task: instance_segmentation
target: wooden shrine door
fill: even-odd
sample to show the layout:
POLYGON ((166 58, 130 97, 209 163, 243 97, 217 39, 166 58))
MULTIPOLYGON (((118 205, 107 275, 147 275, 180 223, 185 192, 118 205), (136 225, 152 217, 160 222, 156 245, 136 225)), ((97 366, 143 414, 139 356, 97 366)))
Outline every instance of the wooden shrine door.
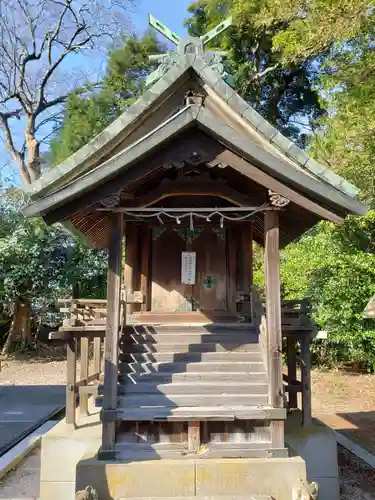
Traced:
POLYGON ((191 243, 191 250, 196 252, 196 283, 193 287, 192 293, 193 301, 197 309, 205 312, 216 311, 227 311, 227 288, 226 283, 227 275, 225 233, 225 229, 207 224, 199 236, 191 243))
POLYGON ((211 225, 197 227, 192 230, 188 228, 179 226, 175 227, 169 226, 152 228, 152 246, 151 269, 152 280, 151 293, 151 310, 156 312, 227 311, 226 265, 227 259, 226 253, 225 230, 211 225), (184 251, 195 252, 196 267, 195 272, 195 283, 191 285, 182 283, 181 276, 182 255, 184 251))

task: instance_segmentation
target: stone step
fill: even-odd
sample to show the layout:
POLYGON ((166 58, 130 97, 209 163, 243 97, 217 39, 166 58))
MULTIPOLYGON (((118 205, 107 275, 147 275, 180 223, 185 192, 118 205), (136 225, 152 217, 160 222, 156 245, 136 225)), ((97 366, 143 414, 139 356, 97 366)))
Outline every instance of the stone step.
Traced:
POLYGON ((248 359, 245 361, 233 361, 227 360, 191 362, 191 363, 182 361, 166 362, 161 361, 157 362, 138 362, 138 361, 129 363, 123 362, 119 364, 119 369, 120 373, 134 373, 138 374, 149 373, 155 373, 166 372, 175 374, 196 373, 223 372, 228 373, 238 372, 245 373, 265 373, 264 363, 260 360, 254 361, 249 361, 248 359))
POLYGON ((201 344, 177 343, 179 344, 161 343, 134 343, 126 342, 120 346, 123 351, 134 353, 155 353, 159 352, 182 353, 218 352, 239 352, 260 353, 260 348, 258 344, 252 343, 244 343, 244 344, 232 342, 223 342, 219 343, 213 342, 206 342, 201 344))
POLYGON ((169 408, 179 406, 189 407, 208 406, 260 406, 268 404, 268 394, 201 394, 198 393, 194 394, 127 394, 122 396, 118 396, 117 408, 161 406, 169 408))
POLYGON ((191 383, 198 382, 216 382, 218 379, 221 383, 232 382, 236 382, 240 380, 243 382, 256 382, 267 383, 267 377, 265 372, 243 372, 239 371, 235 372, 230 372, 212 371, 210 372, 190 372, 176 373, 164 372, 132 373, 120 375, 119 380, 120 383, 125 383, 129 380, 138 384, 153 382, 156 383, 181 382, 187 382, 191 383))
POLYGON ((190 395, 194 394, 205 395, 242 395, 251 394, 268 395, 268 383, 236 382, 235 383, 227 382, 224 384, 218 380, 215 382, 200 382, 194 383, 180 382, 176 382, 164 384, 150 382, 141 384, 128 382, 129 383, 118 385, 118 394, 131 394, 142 393, 146 399, 150 395, 156 394, 175 395, 190 395))
POLYGON ((237 332, 207 332, 203 333, 199 332, 177 333, 173 332, 167 333, 142 333, 144 334, 133 333, 123 335, 120 343, 125 343, 128 341, 135 343, 147 343, 190 344, 220 342, 233 342, 242 344, 247 343, 259 344, 259 337, 257 333, 251 333, 241 330, 237 332))
POLYGON ((168 362, 176 363, 174 362, 198 363, 202 361, 207 362, 211 361, 232 363, 241 361, 250 363, 255 361, 262 362, 261 352, 235 352, 227 351, 225 352, 184 352, 180 353, 176 352, 135 353, 123 353, 119 355, 120 362, 132 362, 134 361, 142 363, 147 362, 153 363, 168 362))

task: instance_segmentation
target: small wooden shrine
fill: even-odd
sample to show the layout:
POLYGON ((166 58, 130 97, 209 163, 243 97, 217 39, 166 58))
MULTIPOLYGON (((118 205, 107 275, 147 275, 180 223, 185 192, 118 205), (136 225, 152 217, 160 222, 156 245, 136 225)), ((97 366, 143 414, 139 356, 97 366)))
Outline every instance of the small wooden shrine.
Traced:
MULTIPOLYGON (((99 391, 103 428, 101 457, 124 460, 149 452, 159 458, 204 453, 204 457, 271 457, 288 455, 284 444, 285 392, 282 369, 282 335, 292 331, 301 337, 312 330, 308 307, 286 304, 282 312, 280 292, 280 249, 323 219, 341 224, 347 214, 363 214, 366 210, 356 199, 356 188, 314 160, 274 128, 232 89, 219 54, 204 51, 204 44, 228 26, 229 20, 203 37, 181 39, 157 22, 156 27, 178 46, 172 53, 159 57, 160 68, 150 76, 149 87, 142 97, 99 135, 63 163, 43 175, 29 189, 30 202, 23 212, 28 216, 41 216, 50 224, 61 222, 95 247, 108 249, 108 299, 88 320, 78 316, 77 303, 71 307, 73 322, 64 328, 77 338, 105 331, 104 386, 99 391), (266 284, 264 302, 252 285, 253 241, 263 246, 266 284)), ((289 364, 295 373, 295 342, 288 342, 289 364)), ((297 391, 293 373, 289 378, 288 391, 297 391)), ((71 405, 75 402, 75 384, 69 384, 71 405)), ((308 353, 308 342, 303 344, 303 353, 308 353)), ((296 393, 289 398, 296 404, 296 393)))

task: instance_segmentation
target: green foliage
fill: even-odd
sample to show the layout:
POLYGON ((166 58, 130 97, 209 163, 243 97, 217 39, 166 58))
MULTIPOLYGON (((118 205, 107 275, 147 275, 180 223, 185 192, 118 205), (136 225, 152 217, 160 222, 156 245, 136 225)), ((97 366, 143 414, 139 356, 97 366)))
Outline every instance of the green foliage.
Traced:
POLYGON ((331 111, 320 124, 321 132, 313 137, 311 148, 312 153, 336 171, 360 187, 362 199, 375 209, 375 165, 374 161, 375 151, 375 53, 373 43, 375 32, 375 20, 361 35, 350 43, 346 45, 344 50, 335 50, 322 69, 323 103, 326 108, 331 111))
POLYGON ((74 92, 69 96, 66 106, 62 125, 57 131, 50 144, 50 161, 53 165, 57 165, 83 146, 99 133, 119 116, 143 91, 146 77, 153 68, 148 59, 149 54, 159 53, 164 50, 153 35, 147 34, 139 40, 135 35, 125 39, 122 46, 114 50, 109 54, 106 74, 100 89, 95 89, 85 97, 74 92))
MULTIPOLYGON (((297 123, 302 120, 305 126, 322 115, 318 93, 313 84, 314 72, 308 57, 297 64, 293 61, 283 61, 283 51, 274 49, 274 39, 280 32, 285 24, 283 20, 271 20, 265 24, 259 21, 267 9, 263 1, 255 0, 248 1, 232 0, 203 0, 198 2, 194 2, 187 7, 192 16, 184 22, 192 35, 200 35, 213 27, 223 18, 231 14, 235 26, 220 37, 220 48, 228 52, 226 64, 235 81, 235 86, 240 95, 267 119, 285 134, 303 143, 306 139, 306 131, 297 123)), ((218 44, 218 38, 213 43, 218 44)))
POLYGON ((375 321, 361 319, 361 314, 368 300, 375 292, 375 211, 370 211, 365 217, 349 217, 342 229, 330 223, 321 223, 313 230, 301 238, 299 242, 288 246, 282 253, 281 278, 287 298, 309 297, 317 310, 315 319, 320 327, 328 332, 329 340, 316 348, 317 359, 320 363, 333 362, 354 362, 369 370, 375 370, 375 321))
POLYGON ((89 297, 102 297, 105 292, 106 262, 105 253, 88 248, 59 225, 48 227, 41 218, 25 219, 20 212, 22 202, 22 193, 16 189, 10 189, 1 193, 0 204, 0 281, 4 300, 11 302, 20 297, 30 300, 34 306, 39 308, 59 297, 70 296, 72 292, 72 285, 79 282, 85 295, 89 297))

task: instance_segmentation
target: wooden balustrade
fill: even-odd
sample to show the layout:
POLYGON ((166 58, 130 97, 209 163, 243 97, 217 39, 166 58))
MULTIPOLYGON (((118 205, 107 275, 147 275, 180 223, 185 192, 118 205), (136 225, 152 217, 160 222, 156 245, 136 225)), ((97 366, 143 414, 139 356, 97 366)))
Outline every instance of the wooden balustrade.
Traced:
MULTIPOLYGON (((107 299, 63 299, 59 301, 61 312, 65 317, 57 335, 67 340, 67 380, 66 417, 67 423, 75 424, 77 396, 79 394, 79 406, 81 414, 88 414, 88 397, 97 392, 97 386, 103 373, 102 364, 102 343, 105 335, 107 312, 107 299), (77 362, 80 357, 80 379, 77 381, 77 362), (92 373, 90 373, 90 353, 92 353, 92 373)), ((297 408, 297 392, 302 393, 302 408, 304 425, 308 425, 311 421, 311 394, 310 371, 311 367, 310 350, 311 335, 316 329, 315 325, 311 316, 314 311, 308 301, 304 300, 283 300, 281 308, 281 318, 282 334, 286 341, 286 350, 287 372, 283 377, 283 383, 284 393, 288 393, 288 407, 292 409, 297 408), (299 364, 301 380, 297 380, 297 368, 299 364), (300 346, 300 355, 296 356, 298 345, 300 346)), ((252 324, 258 325, 260 329, 260 343, 267 372, 270 366, 269 351, 269 343, 265 304, 259 289, 253 286, 251 292, 251 310, 252 324)), ((134 292, 128 299, 131 303, 142 302, 142 297, 138 292, 134 292)), ((122 300, 120 308, 120 319, 124 317, 125 313, 122 300)), ((120 330, 125 322, 121 319, 120 330)))
MULTIPOLYGON (((283 391, 288 397, 288 410, 298 409, 298 392, 302 397, 302 418, 304 427, 310 425, 312 420, 311 395, 311 360, 310 345, 312 337, 316 330, 316 325, 312 317, 314 310, 307 299, 300 300, 283 300, 281 306, 281 317, 282 337, 286 339, 284 352, 286 359, 287 373, 283 375, 283 391), (298 380, 298 371, 301 375, 298 380)), ((260 344, 266 369, 269 370, 269 344, 265 305, 261 295, 261 291, 254 286, 252 290, 253 298, 253 316, 260 329, 260 344)))
POLYGON ((67 341, 67 376, 66 399, 66 423, 75 425, 76 419, 76 412, 77 394, 79 397, 79 404, 80 414, 88 414, 88 402, 90 394, 95 394, 102 374, 102 342, 105 336, 106 300, 80 299, 59 299, 60 311, 64 316, 63 325, 59 330, 58 335, 67 341), (77 381, 77 366, 78 356, 80 361, 80 379, 77 381), (92 363, 89 362, 92 353, 92 363))

